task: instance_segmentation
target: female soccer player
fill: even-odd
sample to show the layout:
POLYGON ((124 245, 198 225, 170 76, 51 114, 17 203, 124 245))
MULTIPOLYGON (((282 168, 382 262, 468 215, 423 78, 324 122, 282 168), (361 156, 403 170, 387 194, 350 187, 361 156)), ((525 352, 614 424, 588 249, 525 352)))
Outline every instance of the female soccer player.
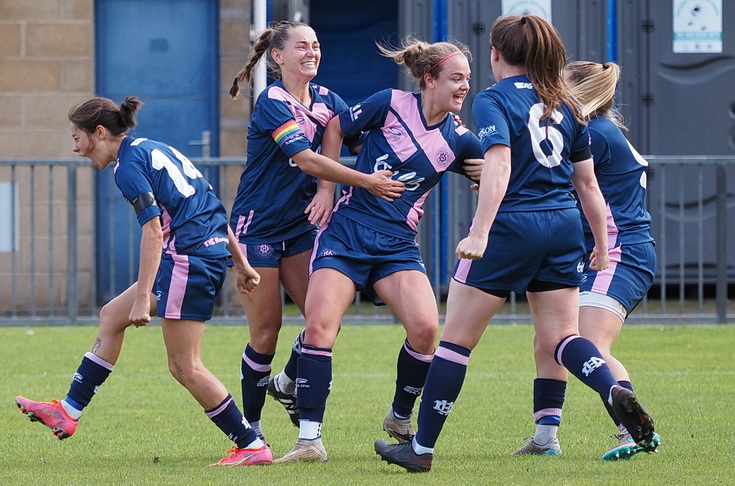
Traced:
MULTIPOLYGON (((564 78, 575 100, 581 104, 582 114, 587 119, 596 176, 607 205, 607 234, 611 266, 600 271, 587 267, 580 290, 579 331, 597 346, 619 384, 627 389, 633 390, 627 370, 611 353, 611 348, 622 328, 625 319, 643 298, 653 283, 656 264, 654 241, 650 233, 650 216, 644 207, 647 163, 629 143, 620 129, 625 129, 620 115, 615 108, 615 96, 621 68, 616 64, 579 61, 567 64, 564 70, 564 78)), ((556 433, 560 423, 567 378, 567 370, 540 353, 535 354, 540 377, 534 381, 534 419, 537 425, 535 436, 515 454, 561 455, 556 433)), ((605 402, 608 411, 620 432, 611 436, 619 442, 602 456, 603 460, 628 459, 642 451, 653 452, 660 443, 660 437, 654 432, 651 447, 643 447, 637 444, 610 406, 605 402)), ((594 242, 589 224, 583 216, 582 220, 588 253, 592 251, 594 242)))
POLYGON ((450 112, 460 110, 469 89, 470 72, 467 47, 445 42, 431 44, 408 38, 401 49, 380 48, 383 54, 406 66, 419 84, 420 92, 407 92, 391 89, 380 91, 336 117, 327 126, 323 147, 329 147, 343 138, 368 132, 355 167, 366 174, 389 169, 395 179, 405 183, 405 193, 393 202, 383 200, 358 187, 347 188, 327 223, 317 235, 312 261, 312 271, 306 299, 306 332, 298 363, 297 400, 300 417, 299 439, 295 447, 278 461, 323 461, 328 458, 321 439, 321 429, 332 376, 332 351, 344 313, 352 302, 356 290, 371 287, 403 323, 407 336, 398 356, 396 387, 391 409, 384 420, 384 428, 391 436, 406 441, 413 435, 410 417, 415 402, 423 387, 427 371, 433 355, 438 324, 437 306, 415 238, 424 203, 431 190, 448 170, 478 178, 482 163, 479 141, 470 131, 456 123, 450 112))
POLYGON ((269 464, 273 459, 269 447, 263 443, 245 420, 224 386, 201 362, 200 350, 205 324, 211 317, 216 297, 225 279, 228 258, 234 263, 239 291, 247 294, 259 284, 259 276, 247 262, 227 225, 226 211, 202 175, 183 154, 166 144, 143 138, 133 139, 125 133, 136 125, 135 115, 142 104, 137 97, 128 97, 119 107, 107 98, 93 98, 71 109, 69 113, 74 152, 90 159, 93 167, 103 170, 114 160, 115 182, 126 200, 131 203, 142 229, 138 280, 101 309, 98 333, 91 351, 85 354, 64 400, 47 403, 16 396, 16 404, 31 420, 43 423, 61 440, 73 435, 83 410, 112 371, 121 351, 125 331, 131 324, 137 327, 148 325, 152 314, 160 316, 170 372, 191 394, 204 409, 207 415, 236 445, 228 451, 229 455, 213 465, 227 466, 269 464))
POLYGON ((469 235, 457 245, 459 260, 449 289, 445 327, 428 375, 418 418, 418 432, 411 443, 393 444, 378 440, 374 449, 385 460, 413 472, 430 471, 435 443, 461 389, 471 350, 476 346, 489 321, 511 292, 526 292, 536 333, 535 344, 538 353, 564 366, 612 406, 637 443, 645 448, 653 436, 653 421, 631 392, 618 384, 596 347, 578 333, 578 291, 586 258, 581 221, 571 188, 575 188, 595 240, 590 267, 602 271, 609 265, 604 201, 595 178, 587 130, 577 106, 571 101, 561 76, 567 54, 557 32, 549 23, 536 16, 502 16, 494 22, 491 32, 491 68, 498 83, 478 95, 473 102, 473 113, 485 154, 478 204, 469 235))
MULTIPOLYGON (((313 29, 302 22, 282 21, 263 31, 254 47, 250 59, 235 79, 231 91, 233 98, 239 93, 239 82, 250 82, 252 69, 264 55, 277 79, 258 96, 248 129, 248 155, 232 210, 230 225, 247 259, 261 276, 260 286, 252 292, 240 296, 248 321, 250 340, 241 357, 241 381, 244 415, 262 439, 261 414, 267 392, 285 406, 294 425, 298 426, 298 411, 295 404, 296 359, 300 350, 302 335, 297 336, 290 358, 283 372, 269 380, 273 360, 282 323, 281 284, 303 315, 308 278, 308 267, 317 227, 326 222, 334 202, 334 183, 327 180, 364 186, 382 197, 398 197, 404 184, 387 179, 389 172, 383 171, 369 177, 318 154, 325 126, 334 115, 349 108, 339 96, 326 88, 310 83, 317 73, 321 57, 319 42, 313 29)), ((338 146, 331 157, 337 159, 340 151, 338 146)))

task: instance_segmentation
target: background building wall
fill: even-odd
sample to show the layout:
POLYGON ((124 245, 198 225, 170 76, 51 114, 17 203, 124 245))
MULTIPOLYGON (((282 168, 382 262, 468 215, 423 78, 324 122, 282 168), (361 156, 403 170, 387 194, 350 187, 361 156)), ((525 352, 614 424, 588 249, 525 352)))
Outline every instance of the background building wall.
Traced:
POLYGON ((220 0, 220 157, 245 157, 246 131, 250 116, 251 100, 249 96, 240 95, 236 101, 231 98, 229 91, 233 79, 245 64, 249 55, 252 18, 251 17, 251 0, 220 0))
MULTIPOLYGON (((94 33, 93 0, 3 0, 0 4, 0 158, 44 159, 69 158, 73 156, 67 114, 70 107, 94 94, 94 33)), ((12 298, 20 308, 33 298, 49 307, 64 306, 68 280, 65 262, 69 243, 66 239, 67 180, 63 171, 52 172, 45 168, 18 168, 12 175, 9 168, 0 167, 0 181, 16 181, 19 246, 13 251, 0 253, 0 308, 6 308, 12 298), (49 207, 49 218, 33 218, 29 216, 33 207, 49 207), (16 295, 10 295, 11 269, 15 269, 16 295), (43 278, 36 278, 35 270, 42 267, 48 269, 43 278)), ((79 172, 77 199, 79 228, 78 253, 92 253, 91 203, 92 197, 91 168, 81 168, 79 172)), ((92 284, 92 262, 80 261, 77 284, 80 292, 89 292, 92 284)))
MULTIPOLYGON (((67 115, 72 106, 95 95, 95 0, 1 0, 0 5, 0 159, 74 159, 67 115)), ((68 193, 67 174, 61 170, 50 171, 44 167, 13 169, 0 165, 0 182, 7 188, 12 180, 17 194, 18 244, 14 251, 0 252, 0 312, 15 306, 22 308, 38 305, 58 310, 66 305, 68 277, 67 262, 68 242, 66 237, 68 193), (50 218, 31 217, 31 211, 47 207, 50 218), (15 283, 17 296, 9 291, 15 283)), ((228 92, 233 79, 246 61, 250 46, 251 0, 219 0, 220 73, 220 154, 224 157, 244 157, 246 144, 245 134, 252 102, 247 95, 233 101, 228 92)), ((76 242, 78 293, 94 300, 93 276, 95 261, 93 217, 94 179, 93 169, 85 164, 77 169, 76 205, 78 238, 76 242)), ((234 195, 239 174, 224 178, 234 184, 228 191, 234 195)))
POLYGON ((71 145, 66 115, 72 105, 93 94, 94 88, 94 33, 92 0, 3 0, 0 4, 0 153, 2 158, 44 158, 69 157, 71 145))

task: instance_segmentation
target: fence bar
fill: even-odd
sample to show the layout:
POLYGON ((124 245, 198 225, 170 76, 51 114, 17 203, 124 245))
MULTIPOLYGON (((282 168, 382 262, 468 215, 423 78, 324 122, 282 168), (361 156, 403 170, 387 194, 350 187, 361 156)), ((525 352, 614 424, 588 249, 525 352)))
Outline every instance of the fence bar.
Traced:
MULTIPOLYGON (((29 279, 30 287, 30 316, 37 317, 36 275, 36 239, 31 237, 29 244, 31 256, 30 263, 30 275, 29 279)), ((36 206, 35 187, 35 176, 36 166, 31 166, 29 175, 30 179, 29 189, 30 195, 29 205, 30 213, 29 222, 32 232, 35 233, 35 210, 36 206)))
POLYGON ((719 164, 716 171, 717 189, 717 230, 716 234, 717 242, 716 246, 717 258, 716 299, 716 309, 718 322, 723 323, 727 321, 727 249, 727 234, 728 230, 727 205, 727 190, 726 169, 724 164, 719 164))
POLYGON ((55 166, 51 165, 48 170, 48 178, 49 182, 48 195, 48 241, 50 242, 48 246, 48 258, 50 271, 49 274, 48 307, 49 311, 49 315, 55 315, 55 310, 54 304, 55 298, 55 290, 54 285, 55 281, 54 272, 54 249, 55 245, 53 244, 54 228, 54 182, 53 173, 55 166))
POLYGON ((77 237, 78 233, 77 220, 77 173, 76 166, 69 166, 67 174, 67 191, 68 195, 67 202, 67 215, 68 219, 67 238, 67 301, 68 311, 67 315, 70 323, 76 323, 78 312, 78 300, 77 289, 78 285, 77 270, 77 237))
MULTIPOLYGON (((10 228, 2 229, 11 235, 11 253, 0 254, 3 261, 2 276, 11 280, 8 292, 0 302, 0 325, 96 324, 102 291, 113 282, 97 282, 96 259, 85 251, 79 232, 79 217, 90 210, 85 190, 80 202, 80 176, 86 179, 88 162, 80 159, 30 160, 4 160, 0 161, 0 177, 10 180, 10 207, 0 209, 10 213, 10 228), (60 183, 54 179, 54 171, 66 170, 67 192, 54 194, 60 183), (66 301, 60 309, 54 306, 54 291, 65 283, 68 287, 55 297, 66 301), (66 236, 67 252, 55 248, 54 239, 66 236), (39 252, 48 254, 49 272, 45 274, 39 252), (45 184, 46 178, 39 170, 48 169, 48 187, 38 192, 37 183, 45 184), (31 225, 20 225, 21 235, 15 230, 18 217, 31 225), (48 191, 48 206, 36 201, 48 191), (59 214, 66 215, 66 228, 59 226, 59 214), (62 276, 54 275, 54 260, 57 264, 62 276), (91 264, 91 283, 86 276, 91 264), (45 235, 48 240, 48 249, 43 248, 45 235)), ((732 252, 735 197, 726 191, 732 190, 735 173, 735 157, 687 157, 647 156, 655 173, 649 185, 649 208, 658 213, 654 217, 659 265, 656 284, 660 299, 653 294, 632 315, 628 322, 645 323, 724 323, 735 319, 728 296, 733 280, 732 252)), ((456 231, 457 218, 441 218, 442 205, 454 204, 443 199, 441 191, 433 191, 429 215, 422 225, 429 238, 424 247, 424 255, 438 301, 442 298, 442 255, 447 253, 440 235, 456 231)), ((219 170, 220 195, 226 208, 230 208, 235 194, 228 193, 228 170, 235 171, 244 166, 244 158, 192 159, 196 165, 219 170)), ((355 301, 356 312, 345 316, 344 323, 396 323, 394 315, 379 311, 358 292, 355 301)), ((497 323, 528 322, 530 318, 523 296, 512 294, 507 305, 492 321, 497 323)), ((223 305, 218 305, 213 323, 241 324, 245 319, 238 302, 232 302, 232 295, 223 295, 223 305)), ((113 226, 108 217, 94 222, 104 226, 98 230, 117 232, 112 245, 128 244, 122 253, 131 252, 138 246, 137 239, 113 226)), ((303 325, 303 316, 284 315, 283 323, 303 325)), ((134 278, 138 268, 124 266, 117 271, 121 276, 129 273, 134 278)), ((136 224, 134 215, 130 212, 124 215, 130 225, 136 224)), ((98 202, 95 186, 91 198, 92 206, 98 202)), ((462 209, 474 203, 462 200, 462 209)))
MULTIPOLYGON (((17 199, 16 187, 17 183, 16 172, 16 167, 12 165, 11 172, 11 184, 10 188, 11 192, 10 205, 10 229, 11 239, 10 244, 11 252, 15 255, 21 250, 16 245, 16 240, 20 238, 16 233, 16 228, 18 224, 16 220, 16 216, 19 212, 16 197, 17 199)), ((17 316, 17 303, 18 299, 16 282, 18 281, 17 270, 17 258, 11 258, 11 280, 13 283, 11 286, 11 292, 10 313, 13 317, 17 316)))

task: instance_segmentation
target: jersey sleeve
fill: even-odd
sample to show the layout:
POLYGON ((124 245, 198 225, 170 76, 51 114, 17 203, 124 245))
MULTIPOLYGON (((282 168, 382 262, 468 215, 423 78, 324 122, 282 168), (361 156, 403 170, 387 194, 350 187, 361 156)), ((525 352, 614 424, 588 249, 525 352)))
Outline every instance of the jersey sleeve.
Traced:
POLYGON ((341 128, 346 138, 359 137, 362 132, 367 132, 372 128, 378 128, 383 124, 390 105, 392 89, 385 89, 374 94, 362 102, 351 107, 339 115, 341 128))
POLYGON ((573 144, 570 151, 570 158, 571 162, 580 162, 588 159, 592 157, 590 136, 587 125, 580 125, 580 130, 578 135, 574 140, 573 144))
POLYGON ((589 131, 591 143, 590 145, 592 153, 594 157, 594 163, 596 167, 603 167, 609 164, 611 159, 610 148, 606 138, 602 133, 591 127, 590 126, 589 131))
POLYGON ((459 148, 455 162, 447 169, 453 172, 461 174, 466 176, 464 169, 464 161, 468 159, 480 159, 484 158, 484 153, 479 139, 469 130, 463 127, 458 127, 458 130, 465 130, 467 131, 461 134, 459 142, 459 148))
MULTIPOLYGON (((135 207, 135 204, 138 198, 155 197, 153 187, 153 183, 145 169, 147 162, 144 157, 144 151, 138 150, 129 150, 127 154, 128 158, 118 166, 115 172, 115 181, 124 198, 135 207)), ((151 219, 161 216, 162 212, 160 208, 157 204, 150 204, 138 211, 136 215, 138 222, 141 227, 151 219)))
POLYGON ((269 98, 267 96, 260 99, 255 115, 254 125, 260 130, 265 133, 269 133, 271 137, 286 156, 290 157, 304 150, 311 148, 311 142, 296 121, 295 116, 288 103, 282 100, 269 98))
MULTIPOLYGON (((358 153, 360 148, 364 143, 366 136, 366 132, 360 132, 347 136, 343 140, 343 144, 348 150, 349 154, 354 155, 358 153)), ((332 103, 334 112, 337 117, 342 113, 347 112, 350 108, 342 98, 335 93, 330 91, 330 95, 334 97, 332 103)))
POLYGON ((472 109, 473 119, 478 130, 478 136, 483 154, 493 145, 499 144, 510 146, 510 132, 508 122, 502 107, 489 89, 478 94, 473 101, 472 109))

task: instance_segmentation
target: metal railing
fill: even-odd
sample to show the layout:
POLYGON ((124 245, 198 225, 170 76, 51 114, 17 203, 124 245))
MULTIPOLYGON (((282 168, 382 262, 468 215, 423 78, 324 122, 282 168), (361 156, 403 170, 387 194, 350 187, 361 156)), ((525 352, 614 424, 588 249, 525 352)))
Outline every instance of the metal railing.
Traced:
MULTIPOLYGON (((100 231, 111 232, 107 237, 125 247, 138 245, 132 233, 139 230, 134 218, 107 221, 108 209, 97 191, 100 176, 112 178, 111 169, 100 174, 83 159, 25 160, 0 160, 0 325, 45 325, 79 323, 96 323, 99 309, 110 296, 122 290, 100 281, 118 257, 107 248, 99 248, 100 231)), ((674 157, 648 156, 651 172, 648 187, 648 208, 652 215, 659 266, 654 288, 630 317, 630 322, 726 322, 734 320, 735 311, 728 297, 735 279, 735 157, 674 157)), ((454 245, 465 233, 474 209, 474 197, 465 181, 448 175, 427 201, 426 214, 421 223, 418 240, 441 308, 454 264, 454 245)), ((226 207, 230 209, 245 160, 241 158, 191 159, 217 188, 226 207)), ((354 304, 343 322, 397 322, 386 307, 375 307, 358 292, 354 304)), ((245 323, 245 318, 231 281, 220 298, 213 323, 245 323)), ((529 322, 530 316, 522 296, 512 297, 493 322, 529 322)), ((127 257, 124 275, 137 275, 133 247, 127 257)), ((284 317, 285 322, 304 322, 299 313, 288 311, 284 317)))

